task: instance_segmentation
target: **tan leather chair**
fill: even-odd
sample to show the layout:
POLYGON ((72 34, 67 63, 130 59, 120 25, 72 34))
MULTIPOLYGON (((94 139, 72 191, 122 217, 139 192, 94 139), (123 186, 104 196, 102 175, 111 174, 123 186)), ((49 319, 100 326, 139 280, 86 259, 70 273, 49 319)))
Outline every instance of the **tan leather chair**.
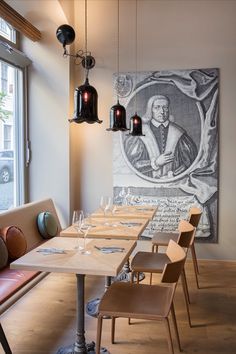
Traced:
POLYGON ((98 310, 98 322, 97 329, 96 354, 100 354, 101 339, 103 318, 109 316, 112 318, 112 326, 111 337, 112 343, 114 343, 115 331, 115 321, 117 317, 142 319, 162 321, 165 323, 167 329, 168 339, 168 345, 170 354, 174 354, 173 345, 169 321, 169 313, 171 312, 179 349, 181 352, 181 347, 174 309, 173 300, 177 283, 183 268, 186 257, 186 254, 183 249, 175 242, 171 240, 168 247, 171 260, 172 262, 165 264, 161 277, 161 281, 160 284, 154 285, 130 283, 131 282, 117 282, 112 284, 105 293, 102 298, 98 310))
MULTIPOLYGON (((170 238, 177 242, 179 235, 178 233, 166 232, 157 232, 153 234, 152 245, 152 250, 157 252, 159 246, 167 246, 169 242, 170 238)), ((188 221, 197 229, 202 213, 201 209, 197 207, 191 207, 189 211, 189 214, 188 221)), ((199 285, 198 277, 199 271, 196 254, 194 243, 194 238, 193 241, 190 247, 193 263, 197 287, 200 288, 199 285)))
MULTIPOLYGON (((137 282, 139 282, 139 273, 150 273, 150 285, 152 282, 152 273, 161 273, 166 263, 172 262, 172 252, 170 251, 168 245, 166 253, 140 252, 137 253, 132 260, 131 265, 131 280, 134 281, 134 275, 136 275, 137 282)), ((181 247, 185 249, 186 255, 192 243, 195 235, 195 227, 185 220, 181 220, 178 227, 179 231, 178 237, 176 241, 181 247)), ((189 307, 190 300, 186 278, 185 269, 183 268, 181 275, 181 280, 186 304, 188 319, 191 328, 191 323, 189 307)))

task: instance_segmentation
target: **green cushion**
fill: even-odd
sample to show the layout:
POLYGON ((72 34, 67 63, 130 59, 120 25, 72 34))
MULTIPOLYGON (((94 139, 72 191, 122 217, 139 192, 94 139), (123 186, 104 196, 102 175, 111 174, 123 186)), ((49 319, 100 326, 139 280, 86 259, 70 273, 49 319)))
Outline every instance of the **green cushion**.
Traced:
POLYGON ((46 212, 42 212, 38 214, 37 219, 37 224, 39 232, 43 238, 48 239, 53 237, 57 235, 58 231, 58 227, 57 222, 53 214, 47 211, 46 212))
POLYGON ((2 269, 7 265, 8 261, 8 252, 7 247, 5 243, 5 242, 1 236, 0 237, 0 269, 2 269))

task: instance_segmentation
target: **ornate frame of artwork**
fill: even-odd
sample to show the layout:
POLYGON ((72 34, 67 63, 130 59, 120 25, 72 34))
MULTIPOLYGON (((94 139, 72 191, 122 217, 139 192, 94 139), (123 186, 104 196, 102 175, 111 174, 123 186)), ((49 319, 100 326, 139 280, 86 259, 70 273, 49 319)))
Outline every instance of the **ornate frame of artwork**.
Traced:
POLYGON ((114 73, 114 89, 118 93, 120 103, 126 107, 128 127, 131 116, 136 112, 142 118, 144 137, 135 137, 123 132, 113 134, 113 181, 114 197, 117 203, 125 201, 134 204, 153 204, 158 205, 158 210, 153 220, 143 234, 143 238, 151 240, 154 230, 174 231, 178 226, 179 219, 188 215, 189 206, 200 206, 203 212, 196 236, 196 241, 203 242, 216 243, 218 239, 217 235, 218 223, 218 112, 219 70, 215 68, 205 69, 171 70, 131 73, 121 73, 118 78, 114 73), (165 112, 160 114, 160 110, 165 112))

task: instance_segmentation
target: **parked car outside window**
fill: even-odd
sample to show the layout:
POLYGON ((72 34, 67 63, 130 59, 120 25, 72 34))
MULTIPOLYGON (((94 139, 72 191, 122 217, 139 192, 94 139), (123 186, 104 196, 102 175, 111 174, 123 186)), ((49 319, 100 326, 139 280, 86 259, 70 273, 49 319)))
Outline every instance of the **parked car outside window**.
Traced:
POLYGON ((7 183, 11 180, 13 179, 14 171, 14 155, 13 150, 6 150, 4 151, 0 151, 0 183, 7 183))

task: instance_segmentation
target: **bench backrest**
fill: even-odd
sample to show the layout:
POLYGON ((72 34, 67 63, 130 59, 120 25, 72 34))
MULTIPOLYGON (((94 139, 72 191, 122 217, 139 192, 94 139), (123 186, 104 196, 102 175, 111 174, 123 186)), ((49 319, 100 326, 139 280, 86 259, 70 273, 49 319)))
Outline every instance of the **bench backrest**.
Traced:
POLYGON ((59 219, 52 199, 46 199, 40 201, 28 203, 2 213, 0 213, 0 228, 13 225, 19 227, 23 232, 26 238, 27 242, 27 251, 33 248, 42 243, 43 239, 38 230, 37 223, 37 215, 41 212, 48 211, 52 213, 57 220, 58 228, 58 234, 60 233, 61 227, 59 219))

